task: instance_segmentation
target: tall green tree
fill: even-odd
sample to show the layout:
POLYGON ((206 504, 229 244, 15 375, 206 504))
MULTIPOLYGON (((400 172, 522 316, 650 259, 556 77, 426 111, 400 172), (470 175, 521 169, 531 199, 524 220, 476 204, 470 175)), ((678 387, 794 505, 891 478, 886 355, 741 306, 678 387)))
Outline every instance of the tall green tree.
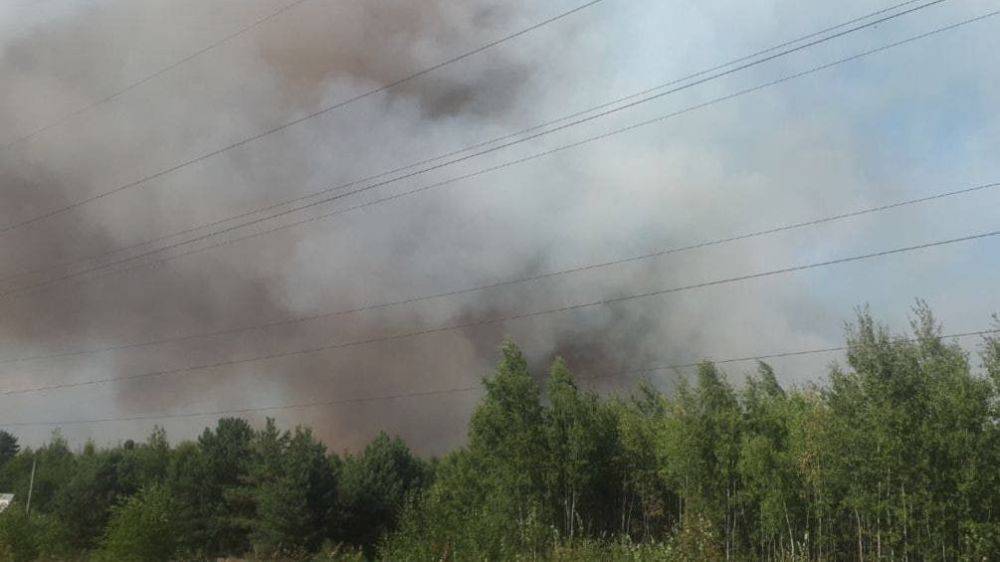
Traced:
POLYGON ((849 334, 848 371, 834 370, 826 398, 831 411, 829 445, 838 454, 829 458, 828 479, 842 483, 843 496, 838 509, 841 534, 840 551, 848 547, 846 529, 852 529, 853 549, 859 557, 901 556, 918 557, 923 553, 936 552, 949 559, 964 556, 983 542, 981 535, 991 525, 988 499, 990 448, 997 423, 990 410, 994 390, 989 381, 972 374, 967 355, 956 345, 942 341, 938 325, 925 305, 919 303, 915 310, 912 339, 893 338, 864 311, 849 334))
POLYGON ((758 555, 768 556, 778 552, 788 552, 792 555, 803 554, 797 551, 808 537, 808 530, 803 525, 806 520, 806 509, 804 485, 795 454, 792 449, 790 427, 795 423, 799 403, 790 399, 778 382, 770 366, 760 363, 757 374, 749 377, 742 395, 744 414, 744 433, 740 451, 739 466, 741 495, 739 519, 745 534, 743 538, 749 541, 758 555))
POLYGON ((16 437, 6 431, 0 430, 0 467, 1 467, 14 458, 20 450, 20 446, 16 437))
POLYGON ((669 409, 662 428, 659 443, 663 477, 676 489, 683 499, 682 517, 692 521, 704 518, 723 535, 725 555, 731 556, 735 550, 738 538, 737 519, 741 489, 738 467, 743 436, 741 407, 734 391, 720 371, 712 363, 703 363, 698 368, 697 385, 693 388, 683 381, 668 405, 669 409))
POLYGON ((336 477, 327 458, 325 446, 314 439, 311 431, 299 427, 292 433, 278 431, 273 420, 269 419, 264 429, 258 433, 254 441, 255 459, 247 478, 256 510, 248 523, 253 550, 260 555, 271 557, 294 557, 316 552, 329 534, 329 521, 333 515, 337 491, 336 477))
POLYGON ((179 547, 182 528, 179 521, 176 498, 165 488, 158 483, 144 489, 115 508, 95 558, 99 561, 116 562, 167 562, 174 559, 179 547))
POLYGON ((526 360, 516 345, 508 340, 501 348, 502 357, 494 375, 482 381, 486 392, 474 411, 470 422, 468 447, 450 454, 436 467, 434 485, 407 509, 401 531, 384 547, 389 558, 420 559, 508 559, 523 551, 538 552, 551 517, 546 511, 546 469, 548 465, 545 411, 541 403, 541 389, 530 374, 526 360))
POLYGON ((637 394, 626 401, 619 400, 614 403, 618 411, 619 429, 622 451, 621 465, 623 486, 621 533, 642 540, 651 540, 658 537, 663 530, 675 527, 679 522, 681 514, 680 497, 661 473, 661 462, 671 462, 662 457, 657 445, 667 412, 666 402, 661 394, 645 381, 639 386, 637 394))
POLYGON ((546 478, 547 493, 552 511, 560 514, 559 527, 572 540, 581 531, 588 534, 609 534, 620 528, 622 498, 624 482, 621 468, 622 450, 616 409, 604 403, 593 393, 583 393, 577 387, 564 361, 558 358, 552 365, 548 385, 549 407, 546 412, 545 436, 547 441, 546 478))
POLYGON ((121 449, 97 452, 91 447, 88 452, 78 457, 72 475, 59 486, 48 511, 63 522, 73 547, 81 551, 95 547, 111 515, 112 508, 126 498, 138 491, 134 486, 137 480, 132 476, 131 458, 121 449))
POLYGON ((244 486, 253 458, 252 443, 255 433, 247 421, 237 418, 223 418, 218 421, 215 430, 206 429, 198 439, 198 444, 201 454, 195 465, 191 467, 199 481, 196 487, 200 495, 197 500, 201 512, 207 540, 207 552, 219 556, 242 554, 250 550, 249 527, 247 523, 253 514, 253 502, 244 486))
POLYGON ((515 519, 523 520, 535 506, 531 505, 543 496, 545 487, 541 468, 545 463, 547 442, 544 432, 544 413, 540 400, 542 391, 529 372, 526 359, 514 343, 508 341, 501 347, 502 358, 494 376, 483 381, 487 393, 474 412, 470 423, 469 440, 469 452, 490 467, 489 476, 508 493, 515 519))

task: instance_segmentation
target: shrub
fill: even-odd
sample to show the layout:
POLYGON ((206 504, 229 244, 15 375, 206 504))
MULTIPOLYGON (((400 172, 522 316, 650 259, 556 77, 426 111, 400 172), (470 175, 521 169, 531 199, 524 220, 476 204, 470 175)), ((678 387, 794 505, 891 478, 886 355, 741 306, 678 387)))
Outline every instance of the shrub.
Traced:
POLYGON ((113 513, 100 549, 94 558, 99 561, 132 562, 166 562, 172 559, 177 551, 180 529, 175 502, 169 492, 163 486, 155 485, 143 490, 139 493, 113 509, 113 513))

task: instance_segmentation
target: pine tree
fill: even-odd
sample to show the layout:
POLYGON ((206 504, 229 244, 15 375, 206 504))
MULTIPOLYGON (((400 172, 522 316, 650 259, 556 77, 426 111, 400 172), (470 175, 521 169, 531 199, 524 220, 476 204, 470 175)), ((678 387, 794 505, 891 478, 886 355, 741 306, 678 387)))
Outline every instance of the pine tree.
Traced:
POLYGON ((341 496, 340 505, 342 512, 340 531, 345 540, 370 550, 384 534, 395 529, 401 512, 409 496, 424 486, 428 476, 427 469, 423 462, 415 456, 400 438, 390 438, 386 433, 380 433, 359 456, 348 456, 344 460, 341 472, 341 496))
POLYGON ((6 431, 0 430, 0 469, 9 461, 15 457, 20 450, 17 438, 6 431))

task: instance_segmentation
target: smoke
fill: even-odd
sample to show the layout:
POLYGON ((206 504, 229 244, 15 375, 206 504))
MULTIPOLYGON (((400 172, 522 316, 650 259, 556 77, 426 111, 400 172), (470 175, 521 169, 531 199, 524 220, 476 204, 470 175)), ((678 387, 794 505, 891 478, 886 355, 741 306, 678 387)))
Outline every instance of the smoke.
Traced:
MULTIPOLYGON (((830 93, 804 89, 724 106, 620 139, 158 265, 56 286, 0 300, 0 359, 181 336, 354 308, 524 277, 826 214, 904 193, 901 180, 887 181, 880 153, 859 140, 873 134, 860 126, 894 100, 913 96, 906 80, 877 81, 882 96, 866 95, 876 87, 863 76, 846 80, 862 107, 815 111, 830 93), (816 100, 807 113, 789 99, 816 100)), ((124 376, 231 361, 216 368, 4 398, 0 422, 84 419, 262 407, 434 391, 476 385, 491 369, 504 336, 520 343, 540 376, 557 355, 599 390, 626 389, 636 378, 620 371, 703 358, 829 345, 860 294, 868 295, 863 269, 852 271, 858 292, 832 295, 826 278, 795 278, 778 285, 763 282, 616 304, 500 323, 491 319, 702 281, 817 258, 907 233, 907 229, 854 224, 846 234, 833 228, 452 297, 203 339, 96 355, 1 365, 5 387, 14 388, 124 376), (481 326, 254 362, 247 358, 479 322, 481 326)), ((741 29, 759 29, 759 35, 734 38, 718 13, 691 6, 654 10, 608 2, 434 73, 65 214, 0 235, 1 292, 75 270, 51 267, 229 216, 440 154, 690 72, 785 38, 763 14, 736 13, 741 29)), ((0 154, 0 225, 16 222, 106 191, 383 85, 557 13, 577 3, 308 1, 250 33, 0 154)), ((143 2, 110 0, 0 7, 0 141, 20 137, 277 9, 274 0, 206 4, 198 0, 143 2)), ((308 423, 335 449, 355 448, 381 429, 401 434, 422 452, 440 453, 461 442, 477 392, 261 412, 285 424, 308 423)), ((782 70, 780 66, 663 101, 632 113, 250 229, 255 231, 460 175, 654 114, 669 112, 782 70)), ((156 421, 66 425, 62 431, 72 439, 140 438, 156 421)), ((783 4, 773 11, 798 14, 793 27, 804 32, 844 18, 832 7, 809 18, 783 4)), ((213 419, 196 417, 160 422, 177 438, 190 437, 213 419)), ((19 430, 29 441, 45 439, 49 427, 19 430)), ((876 304, 897 302, 874 292, 876 304)))
MULTIPOLYGON (((372 4, 308 2, 264 27, 112 102, 5 151, 0 206, 4 223, 16 222, 95 194, 254 132, 395 80, 547 14, 545 10, 513 10, 509 5, 396 2, 372 4)), ((65 283, 5 299, 0 329, 6 358, 205 332, 381 302, 490 280, 475 270, 439 275, 419 271, 414 258, 452 268, 457 262, 428 242, 434 224, 453 219, 461 204, 436 204, 419 214, 390 209, 375 228, 348 217, 339 226, 285 231, 255 244, 243 244, 165 265, 65 283), (325 255, 304 257, 315 243, 325 255)), ((419 139, 414 132, 444 137, 461 130, 498 130, 513 118, 532 77, 531 65, 517 53, 497 49, 454 71, 441 71, 309 125, 76 210, 6 234, 1 246, 6 291, 79 270, 49 266, 64 264, 321 187, 316 178, 333 183, 450 147, 436 139, 419 139), (375 145, 387 152, 370 157, 375 145)), ((22 397, 7 414, 45 412, 43 420, 135 415, 365 397, 465 385, 485 374, 506 331, 499 323, 457 332, 225 368, 194 371, 22 397)), ((123 3, 83 4, 3 43, 0 69, 11 78, 0 105, 0 125, 14 139, 103 95, 149 67, 128 63, 132 53, 155 67, 239 21, 249 22, 275 7, 261 1, 240 10, 219 10, 198 24, 182 6, 123 3), (141 53, 141 44, 166 40, 165 55, 141 53), (166 38, 166 30, 181 30, 181 36, 166 38)), ((508 315, 524 311, 513 291, 316 321, 122 352, 8 366, 12 388, 139 374, 223 362, 508 315)), ((333 446, 353 446, 369 437, 372 430, 357 423, 357 407, 274 412, 310 422, 333 446)), ((415 425, 417 445, 437 452, 460 437, 461 422, 446 416, 415 425)), ((378 402, 367 405, 386 428, 396 431, 412 423, 413 409, 378 402)), ((492 268, 492 276, 512 277, 538 270, 545 258, 535 256, 525 263, 515 256, 492 268)), ((110 436, 132 435, 128 427, 67 428, 73 435, 110 436)))

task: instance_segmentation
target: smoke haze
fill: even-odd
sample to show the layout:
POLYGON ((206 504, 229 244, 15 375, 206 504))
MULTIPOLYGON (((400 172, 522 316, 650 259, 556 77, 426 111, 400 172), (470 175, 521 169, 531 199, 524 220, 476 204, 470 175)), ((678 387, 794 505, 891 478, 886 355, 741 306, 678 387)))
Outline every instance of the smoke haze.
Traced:
MULTIPOLYGON (((0 300, 0 359, 202 333, 392 301, 596 262, 996 179, 1000 121, 986 110, 1000 95, 978 67, 948 59, 948 53, 989 52, 1000 44, 991 24, 679 118, 655 127, 466 181, 145 268, 63 284, 0 300), (942 104, 961 87, 965 104, 942 104)), ((779 0, 762 9, 727 1, 669 6, 608 0, 564 20, 390 90, 66 213, 0 235, 1 292, 59 274, 46 269, 391 169, 612 99, 876 9, 866 2, 820 8, 779 0)), ((955 268, 976 261, 991 249, 971 247, 929 254, 475 328, 135 381, 0 397, 0 428, 5 422, 164 414, 421 392, 473 385, 489 371, 504 336, 514 337, 541 371, 558 354, 583 374, 594 375, 660 364, 836 344, 853 305, 865 302, 901 328, 911 299, 925 296, 953 331, 985 325, 996 268, 955 268)), ((0 224, 14 223, 107 191, 393 81, 577 5, 573 2, 307 1, 256 29, 115 99, 0 153, 0 224)), ((516 314, 977 231, 995 217, 996 194, 983 194, 938 206, 517 286, 225 336, 112 353, 0 365, 6 389, 182 368, 516 314)), ((0 8, 0 143, 21 137, 278 9, 274 0, 230 2, 105 0, 8 4, 0 8)), ((253 232, 457 176, 694 103, 983 11, 984 1, 940 8, 572 130, 248 229, 253 232)), ((308 423, 335 449, 355 448, 380 430, 401 434, 420 451, 438 454, 460 443, 477 393, 264 412, 287 424, 308 423)), ((73 440, 142 438, 156 422, 64 425, 62 432, 73 440)), ((777 365, 788 383, 816 379, 832 356, 777 365)), ((174 438, 186 438, 213 420, 209 417, 160 421, 174 438)), ((605 391, 630 387, 635 377, 617 376, 596 385, 605 391)), ((51 426, 17 431, 37 443, 51 426)), ((659 383, 669 387, 676 373, 659 374, 659 383)))

